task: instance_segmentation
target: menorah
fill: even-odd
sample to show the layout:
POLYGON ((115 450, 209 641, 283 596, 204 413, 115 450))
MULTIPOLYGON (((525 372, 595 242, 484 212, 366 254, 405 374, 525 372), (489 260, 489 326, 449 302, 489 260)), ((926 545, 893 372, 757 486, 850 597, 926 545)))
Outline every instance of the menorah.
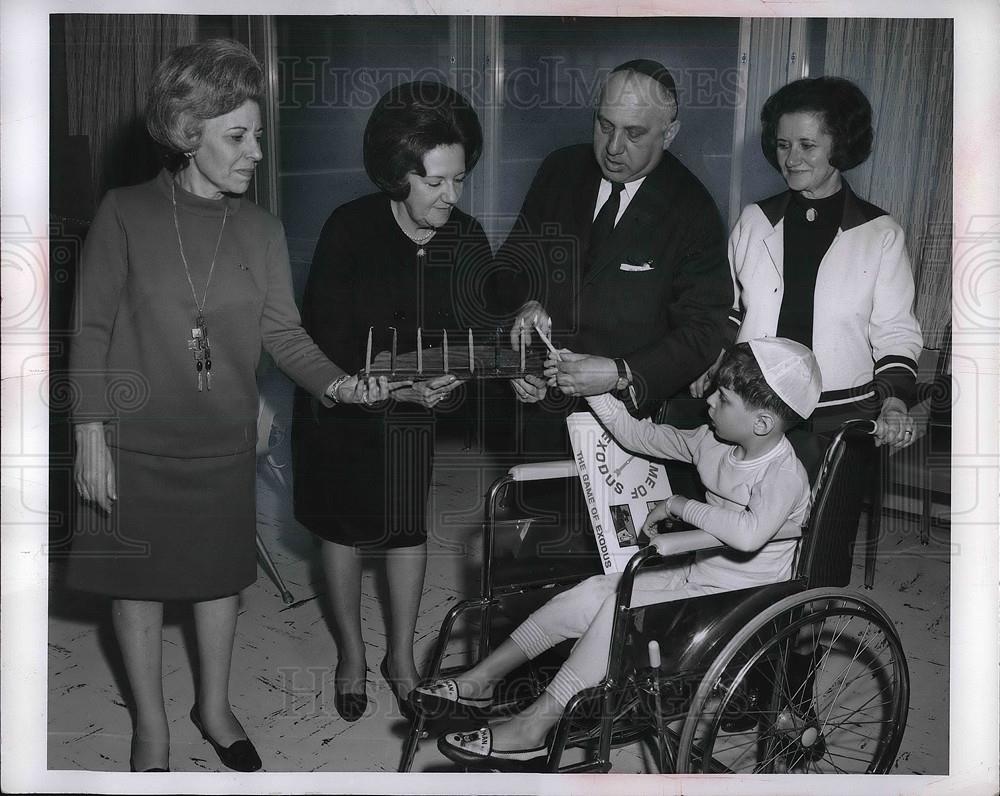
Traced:
POLYGON ((545 351, 537 348, 528 351, 522 335, 519 351, 512 350, 507 342, 509 336, 500 328, 490 331, 467 329, 459 341, 449 340, 448 329, 432 330, 416 329, 416 349, 399 353, 398 329, 389 326, 392 332, 391 348, 373 356, 373 327, 369 327, 364 369, 359 375, 363 377, 374 376, 387 376, 394 380, 406 379, 425 380, 450 373, 462 379, 507 379, 542 374, 545 351))

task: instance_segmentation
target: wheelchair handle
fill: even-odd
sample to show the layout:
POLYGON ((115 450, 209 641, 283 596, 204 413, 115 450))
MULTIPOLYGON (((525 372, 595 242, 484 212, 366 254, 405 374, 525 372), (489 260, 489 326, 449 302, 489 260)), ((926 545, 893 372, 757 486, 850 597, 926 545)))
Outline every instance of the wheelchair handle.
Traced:
POLYGON ((868 419, 859 419, 850 419, 843 422, 841 429, 848 431, 854 431, 871 435, 877 435, 880 431, 880 425, 876 420, 868 419))

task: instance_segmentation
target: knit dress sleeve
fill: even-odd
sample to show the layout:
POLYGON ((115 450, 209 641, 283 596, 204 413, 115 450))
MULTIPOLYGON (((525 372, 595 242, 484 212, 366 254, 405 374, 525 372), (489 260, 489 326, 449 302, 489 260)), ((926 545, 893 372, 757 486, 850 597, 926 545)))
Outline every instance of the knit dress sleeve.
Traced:
POLYGON ((324 394, 329 385, 345 372, 326 357, 302 326, 298 310, 294 302, 287 246, 283 230, 279 227, 275 235, 268 241, 267 264, 267 292, 261 320, 261 330, 264 349, 273 357, 277 366, 302 387, 329 406, 333 404, 324 394))
POLYGON ((120 215, 115 191, 110 191, 101 203, 86 238, 76 285, 73 328, 79 330, 69 353, 69 366, 75 401, 74 422, 99 422, 114 419, 115 412, 109 398, 107 366, 108 353, 128 270, 126 231, 120 215))

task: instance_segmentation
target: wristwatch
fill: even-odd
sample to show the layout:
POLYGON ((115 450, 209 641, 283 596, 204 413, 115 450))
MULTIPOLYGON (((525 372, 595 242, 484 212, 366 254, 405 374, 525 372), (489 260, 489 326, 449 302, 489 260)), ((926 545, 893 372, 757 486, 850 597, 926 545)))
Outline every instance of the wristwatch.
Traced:
POLYGON ((615 391, 624 391, 631 383, 626 365, 625 360, 621 358, 614 359, 618 373, 618 378, 615 387, 615 391))

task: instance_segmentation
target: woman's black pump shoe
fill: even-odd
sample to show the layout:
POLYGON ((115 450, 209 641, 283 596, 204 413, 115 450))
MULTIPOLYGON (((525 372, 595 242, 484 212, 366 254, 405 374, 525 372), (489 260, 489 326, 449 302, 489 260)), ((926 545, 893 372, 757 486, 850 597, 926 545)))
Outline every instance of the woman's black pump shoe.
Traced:
POLYGON ((190 715, 191 720, 203 737, 214 749, 222 763, 232 770, 244 772, 256 772, 263 766, 256 749, 248 739, 242 739, 235 742, 228 747, 223 747, 214 740, 206 731, 201 722, 197 704, 192 707, 190 715))
POLYGON ((403 717, 409 720, 413 720, 415 713, 408 699, 409 694, 405 694, 400 696, 395 687, 394 682, 390 675, 388 667, 388 654, 383 659, 380 665, 380 673, 388 685, 397 703, 398 708, 403 717))
POLYGON ((335 671, 334 694, 334 704, 338 713, 345 721, 352 722, 356 721, 362 717, 367 709, 368 701, 367 693, 363 689, 360 693, 352 692, 341 692, 337 686, 339 669, 339 665, 335 671))

